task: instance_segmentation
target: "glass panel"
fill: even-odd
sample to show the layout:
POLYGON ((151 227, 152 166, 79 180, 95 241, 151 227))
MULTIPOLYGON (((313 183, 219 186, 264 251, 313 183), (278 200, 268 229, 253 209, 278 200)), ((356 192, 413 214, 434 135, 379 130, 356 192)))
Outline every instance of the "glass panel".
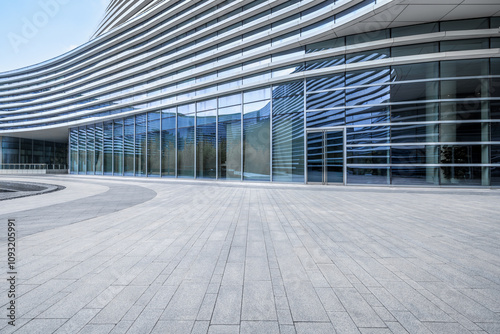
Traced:
POLYGON ((422 142, 438 142, 439 140, 438 124, 430 124, 420 125, 408 124, 410 125, 391 126, 391 142, 394 143, 422 142))
POLYGON ((348 145, 353 145, 368 144, 366 145, 375 144, 388 143, 390 138, 389 126, 377 127, 365 127, 347 128, 347 136, 346 140, 348 145))
POLYGON ((343 107, 345 104, 345 90, 337 90, 333 91, 325 92, 309 94, 307 96, 307 110, 316 109, 323 109, 339 107, 343 107))
POLYGON ((114 120, 113 145, 114 165, 113 163, 114 175, 123 175, 123 151, 124 147, 123 142, 123 119, 117 119, 119 120, 114 120))
POLYGON ((441 70, 440 70, 442 78, 449 77, 475 76, 485 75, 489 75, 489 64, 488 59, 472 59, 468 60, 448 61, 441 61, 441 70))
POLYGON ((233 95, 229 95, 221 97, 218 98, 218 106, 220 107, 224 107, 241 104, 241 94, 235 94, 233 95))
POLYGON ((94 174, 94 168, 95 162, 94 163, 95 142, 95 129, 93 125, 91 126, 87 126, 87 174, 94 174))
POLYGON ((321 68, 331 67, 340 65, 345 64, 345 56, 341 55, 343 56, 328 57, 330 58, 323 58, 318 60, 310 61, 306 62, 306 68, 307 70, 311 70, 321 68))
POLYGON ((352 45, 361 43, 365 43, 373 41, 385 39, 390 38, 390 33, 389 29, 384 29, 386 30, 381 30, 369 32, 348 36, 346 38, 346 45, 352 45))
MULTIPOLYGON (((178 131, 178 171, 177 175, 180 177, 185 177, 194 178, 194 149, 195 141, 194 134, 195 130, 194 126, 189 127, 179 128, 178 131)), ((194 123, 194 115, 188 116, 193 118, 192 122, 194 123)))
POLYGON ((389 157, 390 147, 348 147, 347 152, 346 163, 349 164, 389 164, 389 157))
POLYGON ((314 78, 310 78, 306 79, 306 84, 307 92, 327 90, 332 89, 339 88, 343 88, 345 85, 345 75, 335 75, 333 76, 325 76, 314 78))
MULTIPOLYGON (((49 169, 53 169, 51 165, 55 163, 55 159, 54 154, 55 154, 54 149, 55 143, 46 141, 45 143, 44 150, 44 157, 43 159, 44 163, 49 164, 49 169)), ((92 144, 92 150, 94 149, 93 142, 92 144)), ((93 139, 93 133, 92 135, 92 141, 93 139)), ((93 132, 93 128, 92 126, 92 130, 93 132)), ((0 141, 1 143, 1 138, 0 141)), ((92 167, 93 169, 93 164, 92 167)))
POLYGON ((440 25, 440 30, 443 31, 465 30, 488 29, 489 27, 489 23, 487 18, 483 18, 479 19, 473 19, 461 20, 441 22, 440 25))
POLYGON ((391 48, 391 57, 397 57, 423 54, 439 52, 439 45, 436 41, 435 43, 428 43, 409 45, 395 47, 391 48))
POLYGON ((269 117, 270 111, 270 101, 262 101, 244 105, 243 142, 243 171, 245 180, 253 180, 270 181, 270 121, 269 117))
POLYGON ((205 111, 197 114, 197 123, 196 136, 197 142, 196 155, 197 169, 196 176, 202 178, 215 178, 216 176, 216 109, 208 111, 205 111))
POLYGON ((33 140, 33 163, 37 163, 37 164, 46 162, 43 160, 44 156, 44 142, 39 140, 33 140))
POLYGON ((390 94, 391 102, 403 102, 425 100, 430 100, 438 98, 438 82, 415 82, 417 83, 399 84, 395 84, 390 86, 390 94))
POLYGON ((409 145, 407 146, 393 146, 391 149, 391 160, 393 164, 435 164, 439 163, 440 154, 439 151, 439 146, 435 145, 409 145))
POLYGON ((304 107, 303 95, 299 95, 297 96, 293 96, 275 99, 273 99, 273 115, 284 114, 298 113, 303 113, 304 107))
POLYGON ((441 82, 441 99, 469 98, 486 97, 488 93, 487 87, 488 87, 488 79, 468 79, 464 80, 445 80, 441 82))
POLYGON ((448 167, 442 166, 444 167, 440 167, 441 173, 441 185, 465 185, 480 186, 482 173, 481 172, 482 167, 468 167, 462 166, 448 167))
POLYGON ((135 176, 146 176, 147 148, 147 118, 145 113, 140 115, 136 115, 135 122, 136 122, 135 127, 135 176))
MULTIPOLYGON (((20 141, 20 163, 32 163, 32 146, 33 144, 31 139, 25 139, 21 138, 20 141)), ((80 136, 80 134, 77 135, 80 136)))
POLYGON ((440 52, 453 51, 468 50, 483 49, 487 49, 489 46, 489 38, 481 38, 479 39, 466 39, 462 40, 444 41, 440 42, 440 52))
POLYGON ((368 70, 347 72, 345 76, 346 81, 344 86, 355 86, 372 84, 383 83, 387 83, 391 81, 390 76, 391 70, 388 68, 377 68, 368 70))
POLYGON ((439 62, 432 62, 426 63, 405 65, 391 66, 391 81, 403 81, 416 80, 438 78, 439 76, 439 62))
POLYGON ((494 164, 500 164, 500 145, 491 145, 491 163, 494 164))
POLYGON ((162 146, 161 150, 162 168, 162 176, 175 176, 175 172, 176 168, 175 161, 176 147, 175 149, 176 123, 176 112, 175 108, 170 109, 162 110, 162 127, 161 140, 162 146))
POLYGON ((343 131, 330 131, 326 133, 325 143, 326 165, 326 182, 331 183, 343 183, 344 154, 343 152, 344 148, 343 139, 343 131))
POLYGON ((426 23, 428 24, 424 24, 408 26, 400 27, 391 29, 391 35, 393 38, 407 36, 424 34, 429 33, 438 32, 439 30, 438 23, 426 23))
POLYGON ((443 164, 478 164, 482 162, 481 158, 482 154, 481 145, 442 145, 440 154, 441 160, 439 161, 443 164))
POLYGON ((392 185, 439 185, 439 169, 434 167, 392 167, 391 171, 392 173, 392 185))
POLYGON ((135 116, 124 119, 124 135, 125 133, 124 140, 124 175, 134 175, 135 151, 134 153, 135 141, 135 116))
POLYGON ((319 42, 314 43, 306 45, 306 53, 308 53, 326 50, 344 46, 345 44, 345 38, 342 37, 319 42))
POLYGON ((95 125, 95 139, 96 137, 95 146, 95 173, 98 174, 102 174, 103 158, 103 152, 102 154, 103 146, 103 128, 102 123, 99 123, 95 125))
POLYGON ((108 175, 112 174, 113 170, 112 168, 113 160, 112 147, 113 149, 113 137, 112 133, 113 129, 113 123, 111 122, 105 122, 104 125, 104 143, 103 147, 104 151, 104 175, 108 175))
MULTIPOLYGON (((457 101, 455 102, 451 102, 441 103, 440 112, 441 120, 481 120, 483 112, 487 111, 487 108, 482 109, 482 105, 474 101, 457 101)), ((454 125, 451 124, 444 128, 448 132, 453 133, 454 125)), ((451 141, 450 139, 445 141, 451 141)))
POLYGON ((347 183, 352 184, 389 184, 389 168, 379 168, 368 166, 362 168, 355 168, 347 167, 347 183))
POLYGON ((323 151, 324 147, 323 138, 323 132, 313 132, 311 133, 307 133, 307 182, 323 182, 323 151))
POLYGON ((342 109, 337 109, 333 110, 329 110, 316 112, 306 112, 307 122, 307 128, 326 127, 336 126, 345 124, 345 111, 342 109))
POLYGON ((148 152, 147 156, 148 162, 147 164, 148 168, 148 176, 160 176, 160 144, 161 146, 160 137, 160 119, 161 115, 160 112, 149 112, 148 115, 148 133, 147 138, 148 142, 147 147, 148 152))
POLYGON ((347 89, 345 93, 346 106, 365 105, 369 104, 371 105, 376 104, 380 104, 388 102, 390 98, 390 89, 391 89, 389 85, 384 85, 382 86, 372 86, 360 88, 351 89, 347 89))
POLYGON ((478 141, 478 142, 482 140, 482 130, 481 123, 461 123, 457 124, 441 124, 441 142, 465 142, 478 141))
POLYGON ((350 108, 346 109, 346 124, 352 125, 371 124, 380 123, 384 123, 389 121, 389 106, 375 106, 373 107, 366 107, 350 108))
POLYGON ((218 177, 221 179, 241 179, 241 106, 234 106, 236 107, 223 108, 219 108, 218 140, 219 146, 219 153, 218 160, 219 166, 218 177))
MULTIPOLYGON (((78 129, 73 127, 70 131, 70 172, 73 174, 78 172, 78 129)), ((15 159, 10 159, 6 162, 15 163, 19 163, 18 159, 19 139, 16 137, 17 145, 12 145, 12 147, 16 147, 16 152, 12 152, 12 156, 15 156, 15 159)), ((6 147, 4 146, 6 142, 5 141, 6 137, 3 138, 2 147, 3 152, 5 155, 5 151, 6 147)), ((5 156, 4 154, 3 160, 6 161, 5 156)))
POLYGON ((385 49, 370 50, 349 54, 346 55, 346 63, 348 64, 358 62, 362 62, 381 59, 389 58, 390 56, 390 49, 388 48, 383 48, 385 49))
POLYGON ((496 166, 498 167, 492 167, 491 170, 491 186, 500 186, 500 166, 496 166))
POLYGON ((438 120, 439 114, 439 103, 422 103, 418 104, 413 104, 391 105, 391 122, 410 122, 433 121, 438 120))
MULTIPOLYGON (((78 173, 81 174, 86 172, 86 131, 85 127, 80 127, 78 131, 78 140, 79 144, 78 148, 79 150, 78 165, 78 173)), ((31 161, 26 161, 30 163, 33 161, 29 160, 31 161)), ((30 147, 31 145, 31 139, 30 142, 30 147)))
MULTIPOLYGON (((304 140, 303 136, 304 130, 304 116, 303 112, 290 114, 273 114, 273 181, 294 182, 304 182, 304 140)), ((274 99, 273 101, 273 113, 274 113, 274 99)))

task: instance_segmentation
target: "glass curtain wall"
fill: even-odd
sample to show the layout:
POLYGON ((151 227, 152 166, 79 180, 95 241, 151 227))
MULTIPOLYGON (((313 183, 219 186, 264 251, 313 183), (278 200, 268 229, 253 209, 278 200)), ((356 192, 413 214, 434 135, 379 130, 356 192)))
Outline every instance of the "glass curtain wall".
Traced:
POLYGON ((135 176, 146 176, 147 170, 147 114, 139 114, 141 115, 136 115, 135 120, 136 124, 135 125, 135 176))
POLYGON ((242 94, 236 94, 218 98, 218 178, 232 180, 241 180, 242 176, 241 169, 241 160, 242 162, 241 148, 242 124, 241 120, 242 116, 242 94))
POLYGON ((176 108, 171 108, 169 109, 165 109, 161 111, 161 172, 162 176, 167 176, 174 177, 176 174, 176 108))
POLYGON ((103 126, 104 126, 103 135, 103 155, 104 153, 103 170, 105 175, 111 175, 113 172, 113 122, 105 122, 103 126))
POLYGON ((270 87, 261 89, 244 92, 243 97, 243 179, 257 181, 270 181, 270 114, 271 96, 270 87))
POLYGON ((216 171, 217 157, 216 151, 217 131, 217 99, 212 99, 199 102, 196 105, 196 162, 197 166, 196 175, 197 178, 208 178, 215 179, 217 175, 216 171))
POLYGON ((102 174, 103 170, 103 125, 102 123, 98 123, 96 124, 95 125, 95 174, 102 174))
POLYGON ((134 170, 135 156, 134 152, 135 142, 135 117, 133 116, 124 119, 124 175, 129 176, 134 176, 134 170))
POLYGON ((303 81, 297 81, 273 87, 272 94, 272 155, 273 161, 272 165, 273 177, 273 181, 292 182, 304 182, 304 85, 303 81))
POLYGON ((113 123, 113 163, 113 175, 123 175, 123 137, 124 139, 123 132, 123 119, 116 119, 113 123))
POLYGON ((70 172, 73 173, 77 173, 78 171, 78 128, 74 128, 70 130, 69 142, 70 154, 70 172))
POLYGON ((190 178, 194 177, 195 169, 195 115, 195 104, 189 104, 185 105, 182 105, 177 108, 177 120, 178 124, 177 137, 177 177, 186 177, 190 178))
POLYGON ((161 114, 160 112, 152 112, 148 113, 147 154, 147 158, 148 176, 153 176, 160 177, 160 158, 161 142, 160 138, 161 114))
POLYGON ((86 128, 85 126, 78 128, 78 173, 83 175, 86 171, 86 128))
POLYGON ((95 151, 95 129, 94 125, 87 126, 87 174, 94 174, 95 160, 95 155, 94 157, 95 151))

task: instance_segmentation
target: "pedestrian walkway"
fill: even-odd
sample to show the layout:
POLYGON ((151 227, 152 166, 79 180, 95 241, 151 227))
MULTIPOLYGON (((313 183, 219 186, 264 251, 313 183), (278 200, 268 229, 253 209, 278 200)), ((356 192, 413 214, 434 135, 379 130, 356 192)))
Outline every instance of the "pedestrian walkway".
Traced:
POLYGON ((0 176, 0 181, 22 181, 63 186, 61 191, 0 202, 0 237, 1 298, 0 333, 250 333, 312 333, 500 333, 500 190, 474 189, 384 188, 322 186, 76 176, 0 176), (6 238, 8 218, 15 218, 17 231, 16 326, 9 326, 6 310, 8 301, 6 238))

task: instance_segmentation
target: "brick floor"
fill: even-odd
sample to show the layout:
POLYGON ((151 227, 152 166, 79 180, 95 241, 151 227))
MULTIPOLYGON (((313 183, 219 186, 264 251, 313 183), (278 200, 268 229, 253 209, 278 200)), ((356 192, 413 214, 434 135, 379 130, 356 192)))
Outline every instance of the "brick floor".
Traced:
POLYGON ((6 250, 7 218, 17 218, 17 327, 7 325, 6 252, 1 258, 0 313, 0 333, 266 333, 498 333, 500 329, 500 190, 476 189, 384 188, 296 185, 74 176, 37 176, 27 177, 1 176, 0 180, 57 184, 67 188, 58 192, 0 202, 0 249, 6 250))

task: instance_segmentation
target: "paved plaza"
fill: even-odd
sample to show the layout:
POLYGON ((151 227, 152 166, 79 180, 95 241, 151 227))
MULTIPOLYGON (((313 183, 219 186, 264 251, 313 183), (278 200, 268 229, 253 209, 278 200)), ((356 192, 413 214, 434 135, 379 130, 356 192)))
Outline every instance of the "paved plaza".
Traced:
POLYGON ((0 201, 1 333, 211 333, 295 333, 299 334, 366 333, 500 333, 500 189, 396 188, 326 186, 101 177, 64 176, 0 177, 0 181, 19 181, 57 185, 65 189, 40 195, 0 201), (8 325, 7 220, 16 218, 16 327, 8 325))

